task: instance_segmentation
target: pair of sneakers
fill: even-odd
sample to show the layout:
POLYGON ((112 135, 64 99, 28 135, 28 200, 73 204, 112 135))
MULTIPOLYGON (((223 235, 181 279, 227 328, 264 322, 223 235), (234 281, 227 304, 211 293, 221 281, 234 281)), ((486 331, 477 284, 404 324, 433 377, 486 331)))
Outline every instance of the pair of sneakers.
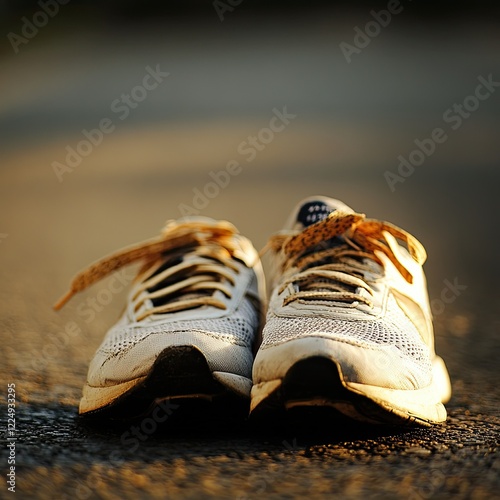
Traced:
POLYGON ((387 222, 367 218, 337 200, 317 195, 302 201, 292 213, 284 229, 268 241, 270 298, 266 297, 263 268, 257 250, 231 223, 196 216, 168 222, 160 236, 116 253, 95 263, 74 278, 70 292, 55 305, 58 310, 72 295, 123 266, 141 260, 142 265, 132 285, 125 311, 119 320, 108 332, 91 362, 79 409, 81 415, 125 418, 146 413, 161 400, 207 399, 213 401, 228 395, 250 402, 251 414, 307 406, 328 406, 351 418, 370 423, 399 424, 403 423, 430 424, 446 420, 444 404, 450 397, 450 381, 443 360, 435 354, 431 314, 422 264, 427 256, 422 245, 407 232, 387 222))

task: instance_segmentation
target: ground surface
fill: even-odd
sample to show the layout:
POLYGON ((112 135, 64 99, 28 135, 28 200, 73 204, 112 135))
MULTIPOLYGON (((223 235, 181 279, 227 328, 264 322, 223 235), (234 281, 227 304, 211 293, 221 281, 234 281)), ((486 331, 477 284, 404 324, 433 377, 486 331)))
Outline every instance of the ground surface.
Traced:
MULTIPOLYGON (((177 33, 147 32, 143 37, 98 31, 92 38, 70 37, 65 45, 38 36, 19 54, 2 59, 0 202, 0 331, 2 344, 0 424, 5 437, 7 383, 16 383, 16 493, 22 498, 257 498, 261 497, 494 498, 500 491, 498 441, 500 426, 498 244, 498 183, 500 94, 494 94, 454 132, 443 122, 442 113, 474 92, 478 77, 499 68, 499 33, 487 26, 471 30, 465 44, 462 29, 421 40, 416 30, 408 35, 395 25, 348 65, 338 47, 352 36, 352 27, 363 20, 350 19, 340 26, 321 17, 288 24, 270 21, 259 27, 259 41, 238 32, 237 18, 204 29, 204 42, 177 33), (194 206, 194 188, 203 189, 215 173, 235 159, 244 167, 200 212, 205 215, 232 220, 260 248, 300 198, 316 193, 337 197, 371 216, 393 221, 419 237, 429 252, 427 272, 435 319, 437 349, 449 366, 454 392, 446 425, 424 430, 367 428, 334 419, 258 426, 213 417, 178 423, 175 408, 164 423, 141 422, 107 427, 91 426, 77 418, 77 406, 89 361, 104 333, 121 311, 125 291, 110 294, 109 279, 75 298, 59 315, 50 308, 78 269, 107 253, 155 234, 166 219, 180 217, 182 205, 194 206), (383 175, 388 168, 396 172, 398 155, 409 156, 416 138, 428 137, 435 127, 448 127, 449 139, 392 193, 383 175), (114 119, 118 128, 59 183, 51 162, 64 162, 65 146, 79 143, 84 128, 90 129, 107 116, 114 119), (142 80, 147 64, 172 73, 122 124, 110 109, 110 103, 142 80), (240 143, 269 125, 274 110, 286 108, 297 117, 250 161, 237 150, 240 143), (142 439, 132 437, 132 425, 140 426, 142 439), (450 282, 466 286, 450 295, 450 282)), ((2 479, 6 474, 7 448, 1 446, 2 479)), ((3 478, 0 497, 10 496, 3 478)))

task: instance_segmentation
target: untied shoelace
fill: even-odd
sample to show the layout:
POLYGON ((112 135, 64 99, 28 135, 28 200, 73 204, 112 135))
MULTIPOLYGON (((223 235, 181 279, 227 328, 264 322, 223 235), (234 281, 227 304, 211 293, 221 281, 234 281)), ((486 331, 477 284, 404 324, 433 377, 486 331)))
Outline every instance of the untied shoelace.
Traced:
POLYGON ((234 284, 234 280, 227 268, 239 273, 238 268, 233 261, 233 257, 246 260, 236 240, 237 230, 233 225, 225 221, 202 222, 198 221, 188 221, 184 222, 168 221, 158 237, 122 249, 92 264, 77 274, 71 282, 70 289, 54 306, 54 310, 59 310, 77 293, 84 290, 101 279, 127 265, 140 261, 144 263, 138 275, 142 280, 133 297, 136 311, 148 299, 164 298, 161 305, 150 308, 135 319, 139 321, 150 314, 171 312, 206 305, 226 309, 225 303, 213 296, 217 289, 230 298, 230 292, 224 284, 224 280, 234 284), (154 274, 165 261, 166 255, 175 256, 175 254, 184 256, 189 255, 191 258, 169 267, 158 274, 154 274), (174 276, 178 277, 175 282, 151 293, 147 290, 174 276), (169 296, 177 298, 173 303, 168 303, 169 296), (185 299, 177 300, 183 293, 189 296, 185 299))
POLYGON ((417 263, 422 264, 426 261, 426 251, 417 239, 402 229, 390 223, 368 218, 363 214, 335 210, 324 219, 307 227, 301 231, 285 231, 272 236, 261 254, 270 249, 281 255, 282 273, 290 275, 281 284, 277 293, 281 294, 290 284, 296 289, 284 301, 283 305, 298 300, 319 300, 349 302, 359 301, 372 306, 371 301, 366 295, 350 291, 360 288, 372 295, 373 291, 363 278, 365 272, 371 270, 364 259, 370 259, 381 265, 382 261, 377 255, 377 251, 385 254, 408 283, 412 283, 413 278, 411 273, 393 252, 386 236, 387 233, 406 244, 410 254, 417 263), (339 245, 328 245, 328 241, 336 237, 342 237, 343 243, 339 245))

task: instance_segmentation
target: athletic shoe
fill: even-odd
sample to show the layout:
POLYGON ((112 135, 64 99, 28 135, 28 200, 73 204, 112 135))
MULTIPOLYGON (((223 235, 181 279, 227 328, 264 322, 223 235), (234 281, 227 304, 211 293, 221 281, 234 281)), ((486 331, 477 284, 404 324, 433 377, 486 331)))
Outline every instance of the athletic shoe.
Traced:
POLYGON ((136 261, 142 261, 143 265, 132 286, 125 311, 118 323, 110 329, 91 362, 79 409, 80 414, 124 418, 146 413, 158 402, 165 399, 183 399, 210 400, 230 394, 248 400, 252 384, 251 377, 254 349, 260 337, 261 309, 265 298, 263 272, 258 254, 248 239, 240 235, 231 223, 200 217, 168 222, 159 237, 120 251, 94 264, 74 278, 70 292, 54 306, 58 310, 72 295, 121 267, 136 261))
POLYGON ((351 418, 371 423, 401 424, 406 423, 428 424, 442 422, 447 418, 443 404, 451 395, 449 377, 443 360, 435 354, 431 314, 422 265, 426 258, 425 249, 413 236, 389 223, 367 218, 337 200, 318 196, 303 201, 292 214, 285 230, 272 237, 268 243, 274 272, 271 282, 273 288, 261 345, 254 361, 251 412, 308 406, 328 406, 351 418))

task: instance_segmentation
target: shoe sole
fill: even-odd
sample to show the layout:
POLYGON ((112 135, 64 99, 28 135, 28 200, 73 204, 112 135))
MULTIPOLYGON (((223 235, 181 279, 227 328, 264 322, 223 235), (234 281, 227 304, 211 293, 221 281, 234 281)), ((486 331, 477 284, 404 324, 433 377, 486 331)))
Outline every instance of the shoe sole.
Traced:
POLYGON ((196 346, 170 346, 161 352, 147 376, 110 387, 93 387, 86 384, 83 390, 83 396, 80 403, 79 414, 88 417, 129 419, 148 414, 160 402, 166 400, 179 400, 184 399, 206 401, 212 401, 220 398, 231 397, 244 400, 244 396, 249 396, 251 380, 235 374, 220 372, 211 372, 206 359, 202 353, 196 346))
MULTIPOLYGON (((286 373, 285 378, 263 382, 252 387, 251 414, 256 417, 269 415, 271 413, 303 407, 329 407, 352 419, 372 424, 429 426, 446 420, 446 411, 442 402, 435 402, 437 390, 435 384, 421 390, 396 390, 345 381, 340 365, 329 358, 315 355, 296 362, 286 373)), ((448 378, 444 362, 437 356, 433 366, 434 380, 443 381, 442 377, 448 378)))

